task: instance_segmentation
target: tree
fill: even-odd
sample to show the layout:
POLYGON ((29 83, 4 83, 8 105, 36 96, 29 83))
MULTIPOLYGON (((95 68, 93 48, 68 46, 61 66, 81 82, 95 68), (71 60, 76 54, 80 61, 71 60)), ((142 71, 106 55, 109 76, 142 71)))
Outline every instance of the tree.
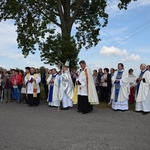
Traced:
MULTIPOLYGON (((18 47, 22 49, 22 52, 25 57, 30 53, 34 54, 36 49, 39 49, 41 52, 41 59, 46 63, 52 64, 56 64, 56 65, 60 62, 64 63, 68 58, 70 61, 72 66, 76 66, 78 59, 78 54, 81 48, 84 47, 87 49, 97 45, 100 40, 100 31, 101 27, 105 27, 108 22, 108 15, 105 10, 108 4, 107 3, 108 0, 1 0, 0 5, 0 21, 4 20, 13 19, 17 28, 18 38, 17 36, 18 47), (76 31, 73 35, 72 31, 73 25, 76 25, 76 31), (56 32, 58 28, 60 28, 60 32, 56 32)), ((127 9, 127 5, 131 2, 136 0, 120 0, 118 6, 121 9, 127 9)))

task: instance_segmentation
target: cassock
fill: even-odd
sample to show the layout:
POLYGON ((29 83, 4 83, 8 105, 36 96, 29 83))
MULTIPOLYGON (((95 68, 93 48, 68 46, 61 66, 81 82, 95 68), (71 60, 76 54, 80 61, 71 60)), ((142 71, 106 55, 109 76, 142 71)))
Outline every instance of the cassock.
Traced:
POLYGON ((63 72, 62 77, 62 87, 64 92, 62 102, 62 107, 64 108, 73 107, 72 99, 73 97, 74 87, 73 82, 71 78, 71 76, 69 70, 67 70, 63 72))
POLYGON ((136 103, 135 110, 137 111, 150 112, 150 72, 148 70, 144 70, 140 75, 142 78, 141 82, 137 85, 136 99, 136 103))
POLYGON ((78 77, 76 81, 78 82, 78 92, 77 90, 78 98, 78 111, 83 113, 87 113, 93 110, 93 105, 99 104, 99 102, 96 90, 94 83, 94 82, 91 72, 88 67, 85 67, 84 70, 82 70, 78 77))
POLYGON ((35 105, 36 107, 40 102, 39 98, 40 92, 40 88, 39 84, 41 81, 41 77, 37 74, 27 74, 24 79, 27 89, 27 94, 28 98, 27 103, 31 106, 35 105), (32 80, 34 79, 35 81, 32 80))
POLYGON ((129 81, 128 72, 127 72, 123 70, 119 71, 115 71, 114 75, 112 77, 112 86, 111 97, 112 105, 112 109, 117 110, 128 110, 128 100, 130 92, 130 88, 129 81), (116 82, 116 79, 120 81, 118 82, 116 82))
POLYGON ((57 73, 55 74, 50 75, 48 79, 47 78, 47 82, 49 86, 49 91, 47 101, 49 106, 59 107, 60 106, 60 102, 58 92, 58 77, 57 79, 58 75, 57 73))

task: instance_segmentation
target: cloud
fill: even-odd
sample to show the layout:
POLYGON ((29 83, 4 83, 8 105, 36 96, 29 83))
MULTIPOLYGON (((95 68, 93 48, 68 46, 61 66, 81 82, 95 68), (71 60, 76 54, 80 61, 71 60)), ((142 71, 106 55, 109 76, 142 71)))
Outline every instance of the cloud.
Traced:
POLYGON ((122 61, 126 62, 133 61, 139 61, 140 60, 140 56, 138 55, 132 54, 128 56, 126 56, 126 58, 122 61))
POLYGON ((117 56, 124 57, 123 62, 138 61, 141 59, 139 55, 134 54, 130 54, 126 51, 128 50, 122 50, 116 47, 111 46, 113 47, 111 47, 103 46, 100 51, 101 56, 102 55, 111 56, 117 56))
POLYGON ((100 51, 100 54, 110 56, 124 56, 128 55, 128 52, 125 50, 121 50, 117 48, 112 46, 112 47, 103 46, 100 51))

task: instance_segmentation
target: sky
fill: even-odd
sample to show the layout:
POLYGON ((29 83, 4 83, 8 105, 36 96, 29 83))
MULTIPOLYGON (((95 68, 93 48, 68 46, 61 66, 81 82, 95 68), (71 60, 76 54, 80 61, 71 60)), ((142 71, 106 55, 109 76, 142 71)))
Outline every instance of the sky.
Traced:
MULTIPOLYGON (((146 63, 144 64, 150 65, 150 0, 138 0, 135 2, 131 2, 128 6, 128 10, 120 10, 117 6, 118 0, 108 0, 108 6, 106 11, 109 15, 108 23, 106 27, 101 29, 100 36, 101 40, 98 45, 87 50, 84 48, 82 48, 79 54, 79 60, 85 60, 87 64, 92 70, 100 68, 104 69, 105 67, 110 68, 117 68, 117 63, 123 63, 126 70, 131 68, 134 70, 134 74, 138 75, 139 71, 139 67, 141 63, 146 63)), ((17 40, 17 33, 15 32, 16 28, 13 24, 13 22, 8 20, 4 22, 5 21, 0 22, 0 66, 1 66, 7 69, 14 68, 18 68, 23 69, 27 66, 39 67, 43 66, 48 68, 52 68, 55 66, 46 65, 41 61, 40 56, 40 52, 37 50, 35 55, 30 54, 26 59, 22 54, 21 49, 18 49, 17 43, 16 38, 17 40)))

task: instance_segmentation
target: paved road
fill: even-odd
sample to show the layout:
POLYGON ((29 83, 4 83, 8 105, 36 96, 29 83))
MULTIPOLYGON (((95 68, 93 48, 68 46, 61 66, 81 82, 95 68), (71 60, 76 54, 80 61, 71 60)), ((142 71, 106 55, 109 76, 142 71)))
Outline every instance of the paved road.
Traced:
POLYGON ((29 107, 23 104, 17 104, 13 102, 9 104, 0 104, 0 150, 150 150, 150 114, 144 115, 137 113, 133 111, 121 112, 116 112, 108 108, 100 108, 94 107, 94 111, 89 114, 85 114, 77 113, 75 107, 67 111, 59 111, 55 108, 51 108, 47 106, 44 102, 38 107, 29 107))

